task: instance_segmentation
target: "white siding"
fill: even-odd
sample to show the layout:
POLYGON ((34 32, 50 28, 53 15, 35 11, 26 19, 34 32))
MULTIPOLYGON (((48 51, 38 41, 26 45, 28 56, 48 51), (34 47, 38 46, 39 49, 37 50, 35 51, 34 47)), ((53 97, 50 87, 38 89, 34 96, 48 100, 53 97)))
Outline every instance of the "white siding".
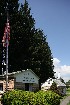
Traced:
POLYGON ((24 71, 19 73, 14 74, 14 77, 16 77, 16 82, 29 83, 34 83, 38 84, 38 80, 40 80, 35 76, 37 75, 34 75, 31 71, 27 70, 28 71, 24 71))

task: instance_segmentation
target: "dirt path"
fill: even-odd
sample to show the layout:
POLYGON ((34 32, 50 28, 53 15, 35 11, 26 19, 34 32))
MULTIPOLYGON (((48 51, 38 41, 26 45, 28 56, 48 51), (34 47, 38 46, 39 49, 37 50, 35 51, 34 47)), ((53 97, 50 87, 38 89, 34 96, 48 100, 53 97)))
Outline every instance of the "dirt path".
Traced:
POLYGON ((0 105, 3 105, 1 103, 0 101, 0 105))
POLYGON ((70 96, 66 97, 60 104, 61 105, 67 105, 68 101, 69 103, 70 97, 70 96))

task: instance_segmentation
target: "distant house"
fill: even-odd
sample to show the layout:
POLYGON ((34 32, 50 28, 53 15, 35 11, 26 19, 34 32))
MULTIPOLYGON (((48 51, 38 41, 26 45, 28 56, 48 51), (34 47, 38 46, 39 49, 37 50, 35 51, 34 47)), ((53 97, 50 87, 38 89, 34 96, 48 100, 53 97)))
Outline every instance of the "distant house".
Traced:
POLYGON ((46 90, 50 89, 50 87, 54 81, 56 83, 59 90, 62 95, 65 95, 66 93, 66 85, 59 80, 61 79, 53 79, 51 78, 49 79, 44 83, 41 85, 41 90, 43 90, 48 91, 46 90))
MULTIPOLYGON (((8 90, 19 89, 25 90, 28 91, 35 91, 39 89, 39 78, 32 70, 28 69, 26 70, 18 71, 16 72, 8 73, 8 90)), ((6 89, 6 74, 2 74, 4 75, 0 75, 0 89, 1 91, 5 91, 6 89)))

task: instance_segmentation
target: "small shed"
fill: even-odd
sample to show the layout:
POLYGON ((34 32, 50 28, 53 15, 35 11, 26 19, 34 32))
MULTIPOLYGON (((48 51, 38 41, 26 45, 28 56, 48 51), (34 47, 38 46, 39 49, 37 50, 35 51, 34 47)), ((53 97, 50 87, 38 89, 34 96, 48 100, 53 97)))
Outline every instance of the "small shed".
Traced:
POLYGON ((18 89, 22 89, 28 91, 34 91, 39 89, 39 77, 30 69, 26 69, 28 70, 22 70, 22 72, 18 72, 14 73, 15 82, 14 86, 15 90, 17 88, 18 89))
POLYGON ((41 90, 43 90, 48 91, 46 90, 50 89, 50 87, 54 81, 56 83, 60 93, 63 95, 67 94, 66 93, 66 85, 63 83, 62 83, 60 79, 53 79, 52 78, 48 79, 47 81, 44 81, 46 82, 41 85, 41 90))
MULTIPOLYGON (((18 71, 16 72, 8 73, 8 90, 19 89, 25 90, 28 91, 35 91, 39 89, 39 78, 31 69, 27 69, 27 70, 18 71)), ((6 77, 5 79, 6 75, 5 73, 4 75, 0 75, 0 90, 5 91, 6 89, 6 77)))

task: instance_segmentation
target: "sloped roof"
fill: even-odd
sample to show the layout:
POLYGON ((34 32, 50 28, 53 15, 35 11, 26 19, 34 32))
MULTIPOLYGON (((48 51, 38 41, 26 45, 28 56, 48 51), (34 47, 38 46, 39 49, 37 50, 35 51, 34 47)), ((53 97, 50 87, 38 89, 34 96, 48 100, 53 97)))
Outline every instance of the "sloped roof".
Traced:
POLYGON ((53 79, 51 78, 49 79, 44 83, 40 86, 43 87, 50 87, 54 81, 57 85, 58 86, 65 86, 63 87, 67 86, 59 80, 61 79, 53 79), (48 83, 49 81, 49 85, 48 83))
POLYGON ((40 79, 31 69, 27 69, 27 70, 18 71, 13 73, 14 74, 21 73, 22 72, 29 71, 33 73, 38 79, 40 79))
MULTIPOLYGON (((18 71, 16 72, 8 73, 8 76, 14 75, 22 72, 29 71, 33 73, 38 79, 40 79, 31 69, 27 69, 27 70, 18 71)), ((0 75, 0 77, 2 77, 6 76, 6 73, 2 74, 4 75, 0 75)))
POLYGON ((57 85, 58 86, 67 86, 65 84, 60 81, 60 79, 53 79, 53 80, 57 85))

